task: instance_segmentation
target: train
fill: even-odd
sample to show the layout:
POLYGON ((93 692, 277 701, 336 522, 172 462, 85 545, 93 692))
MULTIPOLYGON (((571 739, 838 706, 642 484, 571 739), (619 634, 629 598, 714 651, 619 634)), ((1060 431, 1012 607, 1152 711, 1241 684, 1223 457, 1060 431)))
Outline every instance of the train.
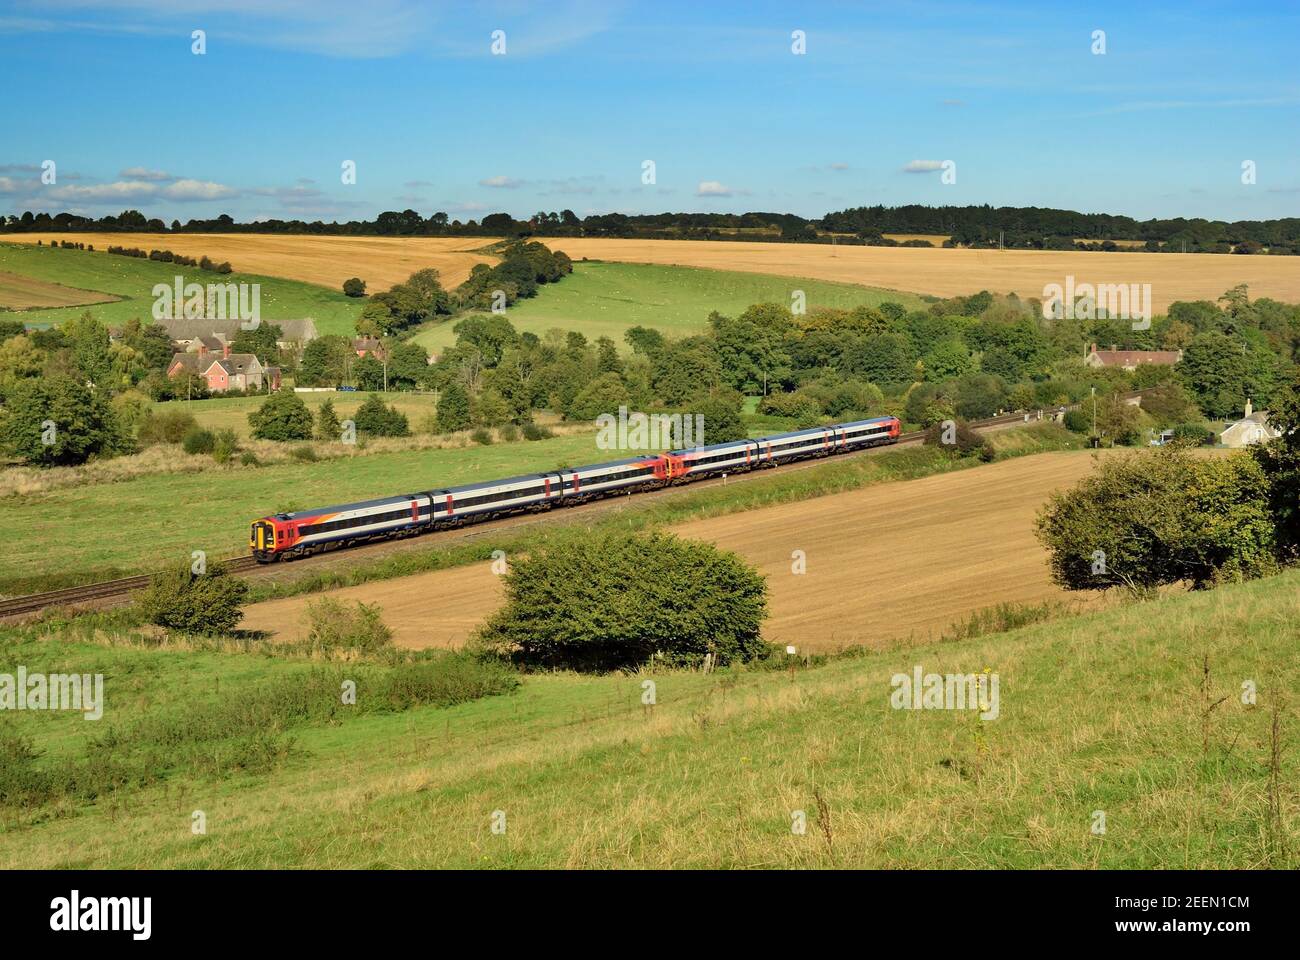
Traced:
POLYGON ((756 439, 744 439, 496 480, 266 516, 251 522, 250 549, 253 558, 263 564, 383 539, 406 537, 520 513, 575 505, 613 494, 630 494, 726 473, 743 472, 814 457, 823 457, 898 441, 902 425, 897 417, 883 417, 805 429, 756 439))

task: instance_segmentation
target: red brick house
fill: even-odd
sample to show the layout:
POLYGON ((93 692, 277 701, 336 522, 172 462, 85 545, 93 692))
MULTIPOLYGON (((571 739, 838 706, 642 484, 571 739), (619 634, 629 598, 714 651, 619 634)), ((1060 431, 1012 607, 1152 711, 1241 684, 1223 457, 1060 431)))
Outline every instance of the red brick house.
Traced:
POLYGON ((174 377, 185 371, 202 376, 206 379, 209 391, 213 393, 223 393, 231 390, 264 389, 277 390, 280 386, 280 368, 263 366, 254 354, 231 354, 229 344, 224 344, 220 355, 210 351, 201 342, 196 352, 175 354, 167 372, 168 377, 174 377))

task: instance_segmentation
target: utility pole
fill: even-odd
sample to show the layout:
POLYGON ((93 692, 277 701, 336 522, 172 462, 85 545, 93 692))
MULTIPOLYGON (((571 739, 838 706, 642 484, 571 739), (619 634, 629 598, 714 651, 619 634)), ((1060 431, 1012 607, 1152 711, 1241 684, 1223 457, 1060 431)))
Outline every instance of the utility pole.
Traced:
POLYGON ((1092 435, 1094 445, 1098 445, 1097 432, 1096 388, 1095 385, 1091 389, 1093 413, 1092 424, 1092 435))

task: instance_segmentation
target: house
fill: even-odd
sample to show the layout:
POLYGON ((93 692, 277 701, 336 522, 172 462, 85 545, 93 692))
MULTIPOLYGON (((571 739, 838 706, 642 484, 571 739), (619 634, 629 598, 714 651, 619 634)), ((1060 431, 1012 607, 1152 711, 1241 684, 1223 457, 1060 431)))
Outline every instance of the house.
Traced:
POLYGON ((1084 360, 1086 365, 1097 368, 1121 368, 1130 372, 1142 366, 1153 365, 1174 365, 1182 359, 1182 351, 1156 351, 1118 350, 1113 344, 1109 350, 1099 350, 1094 342, 1084 360))
MULTIPOLYGON (((206 339, 215 339, 221 344, 231 343, 241 330, 241 321, 237 319, 163 319, 155 321, 166 330, 180 352, 196 350, 199 343, 206 339)), ((313 319, 307 319, 269 320, 265 321, 280 328, 282 335, 278 343, 281 348, 304 347, 319 336, 313 319)), ((208 350, 216 349, 208 342, 208 350)))
POLYGON ((371 337, 354 338, 353 347, 358 357, 363 357, 370 355, 382 362, 387 359, 387 351, 379 339, 371 337))
POLYGON ((1232 448, 1239 448, 1264 442, 1281 436, 1281 432, 1269 424, 1267 411, 1254 412, 1252 402, 1248 399, 1245 406, 1245 416, 1236 422, 1226 425, 1220 436, 1220 442, 1225 446, 1232 448))
POLYGON ((210 352, 201 341, 194 352, 175 353, 167 371, 168 378, 187 372, 204 377, 211 393, 222 393, 232 390, 245 390, 280 389, 280 367, 264 367, 254 354, 234 354, 226 343, 220 352, 210 352))

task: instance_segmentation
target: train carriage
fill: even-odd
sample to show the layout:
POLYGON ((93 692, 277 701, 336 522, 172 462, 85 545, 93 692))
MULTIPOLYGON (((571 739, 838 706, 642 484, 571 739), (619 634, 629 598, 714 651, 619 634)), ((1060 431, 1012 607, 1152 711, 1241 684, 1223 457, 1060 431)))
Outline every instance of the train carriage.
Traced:
POLYGON ((280 514, 257 521, 252 525, 250 545, 254 556, 261 561, 275 555, 301 555, 350 541, 359 541, 415 529, 432 522, 432 501, 429 493, 414 493, 405 495, 280 514))
POLYGON ((740 440, 547 472, 266 517, 253 522, 250 533, 250 551, 257 560, 265 562, 383 537, 402 536, 528 510, 548 509, 551 505, 578 503, 614 492, 631 492, 692 477, 776 465, 780 462, 830 454, 898 440, 901 425, 897 418, 887 417, 813 428, 751 440, 740 440))

